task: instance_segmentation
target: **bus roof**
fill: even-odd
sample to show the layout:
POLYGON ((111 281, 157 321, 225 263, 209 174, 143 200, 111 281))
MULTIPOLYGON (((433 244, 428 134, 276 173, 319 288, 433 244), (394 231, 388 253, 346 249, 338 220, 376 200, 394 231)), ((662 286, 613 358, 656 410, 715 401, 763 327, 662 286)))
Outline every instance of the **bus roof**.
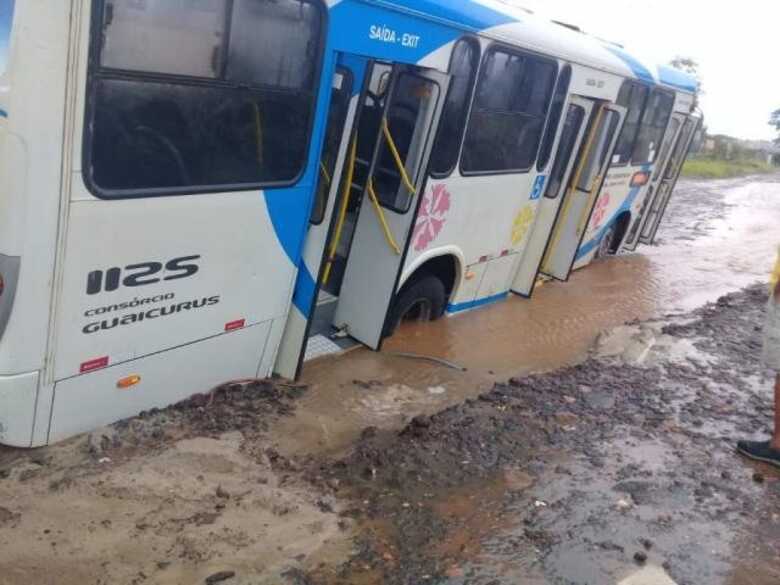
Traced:
POLYGON ((664 85, 679 91, 696 94, 699 82, 694 76, 667 66, 655 66, 630 54, 623 47, 540 17, 525 9, 498 0, 389 0, 363 0, 369 2, 420 16, 538 52, 555 56, 566 60, 628 77, 632 77, 648 83, 664 85))

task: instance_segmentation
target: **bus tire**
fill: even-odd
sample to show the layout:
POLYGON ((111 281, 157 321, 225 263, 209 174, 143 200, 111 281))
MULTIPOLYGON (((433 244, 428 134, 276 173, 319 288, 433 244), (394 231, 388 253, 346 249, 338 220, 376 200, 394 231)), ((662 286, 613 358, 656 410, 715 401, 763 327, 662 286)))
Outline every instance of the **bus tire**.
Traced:
POLYGON ((392 336, 405 318, 414 318, 421 321, 433 321, 439 319, 444 313, 446 301, 446 289, 440 279, 432 275, 426 275, 416 279, 404 286, 395 301, 385 328, 385 337, 392 336))
POLYGON ((597 248, 595 258, 604 258, 613 254, 613 248, 616 232, 615 226, 611 225, 602 237, 597 248))

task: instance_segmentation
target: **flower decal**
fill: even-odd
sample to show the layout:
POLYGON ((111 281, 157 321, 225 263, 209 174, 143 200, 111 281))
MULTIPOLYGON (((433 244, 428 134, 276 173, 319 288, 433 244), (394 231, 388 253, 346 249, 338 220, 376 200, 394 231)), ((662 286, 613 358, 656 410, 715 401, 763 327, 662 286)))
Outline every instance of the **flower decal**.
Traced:
POLYGON ((611 198, 609 194, 605 193, 597 202, 593 214, 593 219, 592 221, 594 229, 598 229, 604 221, 609 207, 611 198))
POLYGON ((514 221, 512 229, 512 245, 515 246, 522 242, 532 225, 535 215, 533 206, 527 205, 519 212, 514 221))
POLYGON ((414 249, 418 252, 424 251, 436 238, 442 230, 447 220, 447 215, 451 208, 451 196, 443 183, 433 187, 429 194, 424 197, 416 222, 413 237, 414 249))

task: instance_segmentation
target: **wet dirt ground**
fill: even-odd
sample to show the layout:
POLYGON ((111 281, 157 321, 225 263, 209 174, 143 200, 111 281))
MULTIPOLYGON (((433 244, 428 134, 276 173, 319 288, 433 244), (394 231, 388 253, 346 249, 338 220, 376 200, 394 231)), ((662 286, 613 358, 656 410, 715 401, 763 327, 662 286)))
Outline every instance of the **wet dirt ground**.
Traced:
POLYGON ((475 395, 510 377, 580 363, 599 332, 632 321, 689 311, 724 294, 766 279, 780 240, 777 224, 780 219, 780 175, 719 181, 684 181, 678 186, 660 230, 657 246, 641 246, 639 252, 599 261, 573 275, 569 283, 550 282, 538 289, 531 301, 514 296, 496 305, 432 323, 406 323, 398 334, 385 342, 382 354, 358 349, 347 355, 319 360, 306 366, 303 376, 310 389, 296 418, 282 421, 275 432, 286 439, 279 449, 296 455, 318 451, 333 453, 350 446, 365 425, 394 428, 409 420, 408 411, 431 413, 475 395), (447 359, 464 368, 465 372, 396 356, 400 352, 447 359), (384 392, 363 393, 356 381, 382 387, 384 392))
POLYGON ((780 176, 680 185, 657 246, 593 265, 564 284, 547 284, 531 302, 518 299, 428 326, 408 325, 379 355, 361 350, 308 365, 303 386, 267 383, 233 387, 35 452, 0 451, 0 584, 291 584, 295 585, 380 584, 500 585, 504 584, 747 585, 780 584, 780 473, 739 459, 733 452, 734 438, 765 436, 771 417, 769 380, 758 361, 766 287, 764 282, 776 248, 780 218, 780 176), (466 370, 400 356, 397 351, 444 358, 466 370))

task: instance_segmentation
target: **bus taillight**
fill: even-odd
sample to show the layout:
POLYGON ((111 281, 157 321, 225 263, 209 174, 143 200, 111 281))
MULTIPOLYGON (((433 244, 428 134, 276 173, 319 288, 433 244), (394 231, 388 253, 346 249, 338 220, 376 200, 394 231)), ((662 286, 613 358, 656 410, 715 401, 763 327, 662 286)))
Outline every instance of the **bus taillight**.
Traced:
POLYGON ((5 282, 3 278, 2 274, 0 274, 0 297, 2 297, 5 286, 5 282))

